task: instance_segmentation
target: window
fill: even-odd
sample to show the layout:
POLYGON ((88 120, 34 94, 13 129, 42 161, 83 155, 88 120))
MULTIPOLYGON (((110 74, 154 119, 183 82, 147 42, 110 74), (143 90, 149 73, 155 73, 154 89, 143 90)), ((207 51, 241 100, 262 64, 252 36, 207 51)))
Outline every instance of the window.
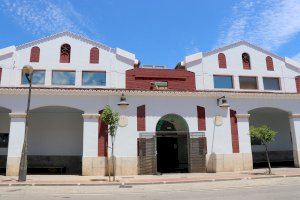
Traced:
POLYGON ((214 75, 214 88, 220 88, 229 89, 233 88, 233 81, 232 76, 226 76, 214 75))
POLYGON ((267 70, 270 71, 274 71, 274 68, 273 61, 272 57, 268 56, 266 58, 266 62, 267 70))
POLYGON ((34 47, 32 47, 31 50, 30 58, 30 62, 39 62, 40 52, 40 48, 36 46, 34 47))
POLYGON ((240 89, 258 89, 257 80, 257 78, 255 77, 239 77, 240 89))
POLYGON ((8 146, 9 134, 7 133, 0 133, 0 148, 7 148, 8 146))
POLYGON ((98 64, 99 62, 99 49, 95 47, 93 47, 92 49, 91 47, 90 54, 90 63, 93 64, 98 64))
POLYGON ((60 62, 63 63, 70 63, 71 50, 71 46, 68 44, 64 44, 61 46, 60 53, 60 62))
MULTIPOLYGON (((44 85, 45 83, 45 71, 43 70, 34 70, 32 76, 32 84, 35 85, 44 85)), ((27 79, 25 75, 22 75, 22 81, 21 79, 22 84, 29 84, 27 79)))
POLYGON ((251 69, 251 66, 250 57, 248 53, 243 53, 242 55, 243 69, 251 69))
POLYGON ((278 90, 282 89, 280 87, 280 83, 279 78, 265 78, 267 77, 263 78, 264 89, 267 90, 278 90))
POLYGON ((226 58, 225 54, 221 53, 219 53, 218 56, 219 68, 227 68, 226 58))
POLYGON ((97 86, 105 86, 106 84, 106 72, 91 72, 86 71, 82 72, 82 85, 97 86))
POLYGON ((52 74, 52 84, 55 85, 75 85, 75 71, 53 71, 52 74))

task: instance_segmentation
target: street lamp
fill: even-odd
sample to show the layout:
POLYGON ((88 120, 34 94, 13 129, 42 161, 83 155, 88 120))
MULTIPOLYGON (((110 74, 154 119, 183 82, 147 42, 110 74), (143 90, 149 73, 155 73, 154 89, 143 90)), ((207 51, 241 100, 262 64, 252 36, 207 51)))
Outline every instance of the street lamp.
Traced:
POLYGON ((28 125, 29 117, 28 112, 29 114, 31 95, 32 83, 32 79, 33 69, 31 66, 27 65, 25 65, 22 70, 22 74, 25 75, 26 78, 29 84, 29 91, 28 95, 27 106, 25 122, 25 129, 24 140, 23 144, 21 157, 19 171, 19 176, 18 181, 26 181, 27 169, 27 150, 28 142, 27 144, 28 134, 28 125))
POLYGON ((126 100, 125 94, 123 92, 120 98, 120 102, 118 103, 118 107, 119 106, 121 110, 125 110, 128 106, 129 104, 126 100))

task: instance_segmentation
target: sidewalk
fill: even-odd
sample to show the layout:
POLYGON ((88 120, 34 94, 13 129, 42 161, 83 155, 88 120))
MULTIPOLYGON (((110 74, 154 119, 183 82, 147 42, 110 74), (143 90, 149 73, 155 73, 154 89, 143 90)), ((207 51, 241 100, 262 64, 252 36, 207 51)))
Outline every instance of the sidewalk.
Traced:
POLYGON ((32 185, 39 186, 46 185, 114 185, 126 185, 149 184, 160 184, 183 183, 212 181, 240 180, 243 179, 255 179, 270 178, 289 177, 293 177, 300 176, 300 168, 273 168, 273 175, 266 175, 266 169, 256 169, 252 171, 248 172, 232 172, 210 173, 185 173, 175 174, 153 175, 125 176, 120 176, 116 177, 117 181, 115 182, 108 182, 108 177, 98 176, 88 176, 66 175, 29 175, 26 182, 20 183, 17 181, 17 177, 12 177, 0 176, 0 186, 32 185))

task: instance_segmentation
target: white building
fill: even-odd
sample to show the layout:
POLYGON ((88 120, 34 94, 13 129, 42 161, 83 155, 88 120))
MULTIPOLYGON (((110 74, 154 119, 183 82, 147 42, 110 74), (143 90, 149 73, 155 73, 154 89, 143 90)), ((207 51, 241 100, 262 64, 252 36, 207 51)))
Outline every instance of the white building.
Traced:
POLYGON ((106 134, 106 127, 99 119, 102 110, 107 104, 120 113, 122 119, 117 132, 116 145, 117 175, 146 174, 160 172, 210 172, 251 170, 254 164, 264 161, 263 147, 256 141, 251 144, 249 133, 249 125, 257 126, 266 124, 278 132, 275 140, 270 146, 271 162, 294 163, 295 167, 299 167, 300 149, 300 64, 290 59, 279 56, 243 41, 208 52, 189 55, 174 69, 144 69, 139 66, 135 55, 119 48, 112 48, 69 32, 65 32, 18 46, 12 46, 0 50, 0 168, 6 169, 6 175, 17 175, 18 172, 25 127, 25 115, 28 91, 28 85, 21 71, 24 65, 31 65, 34 69, 32 98, 29 125, 28 166, 29 172, 52 168, 62 169, 66 174, 104 175, 107 169, 106 162, 107 153, 105 149, 108 138, 106 134), (128 109, 120 110, 118 104, 121 94, 125 95, 129 104, 128 109), (230 107, 220 107, 216 100, 224 95, 227 99, 230 107))

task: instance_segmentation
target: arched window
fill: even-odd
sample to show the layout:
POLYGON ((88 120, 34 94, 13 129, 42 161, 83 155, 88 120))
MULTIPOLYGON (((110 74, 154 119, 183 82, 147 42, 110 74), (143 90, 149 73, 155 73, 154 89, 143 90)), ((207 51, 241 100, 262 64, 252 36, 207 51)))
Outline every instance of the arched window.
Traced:
POLYGON ((95 47, 93 47, 92 49, 91 47, 90 54, 90 62, 91 64, 95 64, 99 63, 99 49, 95 47))
POLYGON ((31 62, 39 62, 40 52, 40 48, 36 46, 35 46, 31 48, 30 61, 31 62))
POLYGON ((243 69, 251 69, 251 66, 250 57, 248 53, 243 53, 242 55, 243 69))
POLYGON ((71 46, 68 44, 64 44, 61 46, 60 53, 60 62, 63 63, 70 63, 71 50, 71 46))
POLYGON ((218 56, 219 68, 227 68, 226 58, 225 54, 221 53, 219 53, 218 56))
POLYGON ((268 56, 266 58, 266 62, 267 70, 270 71, 274 71, 274 68, 273 61, 272 57, 268 56))

